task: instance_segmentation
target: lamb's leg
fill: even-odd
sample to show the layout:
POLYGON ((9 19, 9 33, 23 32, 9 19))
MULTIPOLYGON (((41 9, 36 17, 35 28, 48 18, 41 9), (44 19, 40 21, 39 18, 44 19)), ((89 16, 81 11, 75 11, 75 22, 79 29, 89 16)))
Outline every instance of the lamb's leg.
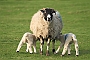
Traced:
POLYGON ((30 55, 31 54, 33 53, 32 48, 33 47, 29 44, 28 43, 30 55))
POLYGON ((19 52, 20 49, 23 44, 23 41, 21 40, 16 51, 17 52, 19 52))
POLYGON ((77 40, 73 42, 75 43, 75 44, 76 56, 80 55, 79 54, 79 48, 77 40))
POLYGON ((34 52, 35 54, 36 52, 36 42, 33 46, 34 52))
POLYGON ((56 54, 59 52, 60 48, 60 46, 58 46, 58 49, 53 53, 56 54))
POLYGON ((54 54, 55 50, 55 40, 56 39, 52 40, 52 51, 54 54))
POLYGON ((68 48, 68 55, 70 55, 71 54, 70 49, 71 51, 70 45, 69 43, 68 48))
POLYGON ((29 44, 27 43, 26 42, 27 46, 26 52, 28 52, 29 48, 29 44))
POLYGON ((65 43, 61 43, 57 50, 53 53, 56 54, 57 54, 64 44, 65 43))
POLYGON ((67 50, 68 46, 68 45, 70 41, 69 39, 66 39, 64 46, 64 48, 61 56, 64 56, 67 50))
POLYGON ((47 44, 47 49, 46 56, 49 56, 49 49, 50 43, 50 39, 48 39, 47 44))

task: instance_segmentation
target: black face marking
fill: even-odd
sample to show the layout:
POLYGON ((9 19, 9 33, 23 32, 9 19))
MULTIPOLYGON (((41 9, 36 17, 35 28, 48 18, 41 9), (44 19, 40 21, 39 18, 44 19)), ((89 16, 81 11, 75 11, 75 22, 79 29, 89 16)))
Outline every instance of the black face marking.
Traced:
POLYGON ((46 21, 51 21, 53 17, 53 13, 55 13, 55 11, 53 9, 47 8, 45 10, 41 10, 42 14, 43 12, 44 18, 46 21))

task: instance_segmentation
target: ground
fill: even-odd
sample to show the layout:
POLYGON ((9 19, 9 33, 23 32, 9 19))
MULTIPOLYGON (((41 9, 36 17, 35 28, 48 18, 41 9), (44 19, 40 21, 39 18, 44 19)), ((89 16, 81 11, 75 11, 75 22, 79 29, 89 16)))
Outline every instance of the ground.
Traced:
MULTIPOLYGON (((0 0, 0 60, 26 60, 24 59, 28 60, 32 59, 33 60, 41 60, 39 59, 44 60, 86 60, 90 59, 90 42, 89 38, 90 34, 90 19, 89 21, 90 17, 90 0, 84 0, 86 1, 82 0, 52 0, 54 1, 50 0, 21 0, 17 1, 19 0, 0 0), (70 46, 72 47, 71 52, 72 53, 69 57, 67 54, 63 57, 60 57, 60 55, 62 51, 62 48, 59 53, 55 55, 52 52, 52 44, 50 44, 50 56, 47 56, 45 55, 46 51, 46 45, 44 45, 44 54, 42 55, 39 54, 39 40, 37 43, 37 54, 32 54, 26 53, 26 44, 23 45, 19 53, 16 53, 16 49, 19 42, 21 38, 25 32, 31 32, 29 26, 30 26, 30 22, 31 18, 35 12, 36 12, 40 9, 44 7, 47 7, 54 8, 54 9, 59 11, 62 17, 62 18, 64 25, 62 32, 63 34, 65 33, 69 33, 69 32, 73 33, 77 36, 80 52, 80 56, 76 57, 75 56, 75 52, 74 45, 70 46)), ((59 45, 59 41, 56 41, 56 48, 55 46, 56 50, 59 45)))

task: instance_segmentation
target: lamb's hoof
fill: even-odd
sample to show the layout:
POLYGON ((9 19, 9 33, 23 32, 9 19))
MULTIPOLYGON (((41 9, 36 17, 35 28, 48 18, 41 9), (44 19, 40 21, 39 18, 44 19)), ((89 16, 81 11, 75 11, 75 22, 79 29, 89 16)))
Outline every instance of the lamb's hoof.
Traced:
POLYGON ((25 51, 28 52, 28 50, 25 51))
POLYGON ((38 52, 33 52, 36 54, 38 52))
POLYGON ((60 55, 62 57, 65 55, 60 55))
POLYGON ((29 53, 32 54, 34 53, 29 53))
POLYGON ((79 55, 76 55, 77 58, 79 55))
POLYGON ((72 54, 67 54, 70 55, 72 54))
POLYGON ((55 51, 55 49, 52 49, 53 54, 55 51))
POLYGON ((20 51, 15 51, 18 52, 20 51))
POLYGON ((55 51, 54 54, 57 54, 55 51))
POLYGON ((26 51, 27 53, 29 52, 27 51, 26 51))
POLYGON ((49 56, 49 51, 47 49, 46 53, 46 56, 49 56))

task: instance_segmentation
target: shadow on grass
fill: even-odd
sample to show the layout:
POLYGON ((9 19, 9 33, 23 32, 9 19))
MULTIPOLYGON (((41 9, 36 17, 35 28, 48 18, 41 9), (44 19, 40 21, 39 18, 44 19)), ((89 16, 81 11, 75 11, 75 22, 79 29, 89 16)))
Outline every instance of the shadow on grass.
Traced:
POLYGON ((28 54, 28 52, 18 52, 16 53, 23 54, 28 54))
MULTIPOLYGON (((39 55, 41 54, 39 52, 31 54, 28 52, 17 52, 18 55, 23 56, 27 56, 28 57, 33 55, 34 56, 43 56, 41 57, 46 56, 47 57, 45 52, 44 51, 43 55, 39 55)), ((80 55, 77 57, 79 57, 90 54, 90 50, 88 49, 89 50, 83 49, 78 51, 80 52, 80 55)), ((71 58, 75 57, 75 51, 73 51, 75 50, 71 51, 71 55, 67 55, 67 52, 64 57, 63 55, 63 57, 69 58, 73 57, 71 58)), ((54 54, 51 52, 50 51, 50 55, 49 57, 53 56, 51 57, 61 57, 60 54, 61 56, 61 52, 57 53, 59 54, 54 54)))
POLYGON ((80 55, 85 55, 90 54, 90 49, 88 50, 82 49, 84 50, 78 50, 80 51, 80 55))

